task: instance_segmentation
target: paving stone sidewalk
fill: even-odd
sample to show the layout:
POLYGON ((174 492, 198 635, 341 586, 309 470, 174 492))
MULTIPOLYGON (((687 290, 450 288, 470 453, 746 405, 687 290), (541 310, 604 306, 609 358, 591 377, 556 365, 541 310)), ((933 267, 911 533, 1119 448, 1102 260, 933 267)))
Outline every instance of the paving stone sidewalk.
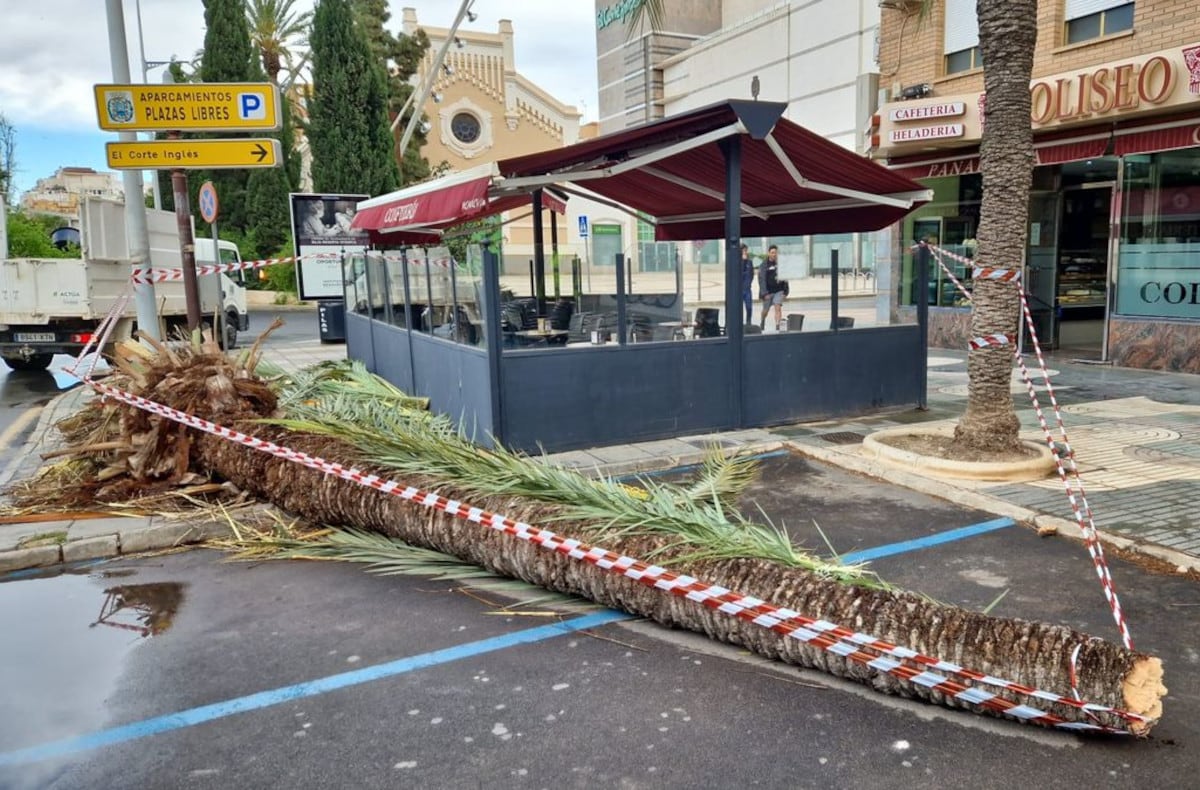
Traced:
MULTIPOLYGON (((1200 490, 1200 388, 1196 376, 1120 369, 1052 359, 1051 377, 1097 527, 1117 546, 1151 554, 1183 568, 1200 569, 1200 528, 1190 508, 1200 490)), ((730 450, 766 451, 786 446, 820 460, 1041 527, 1053 527, 1066 537, 1079 536, 1063 486, 1057 477, 1026 483, 947 481, 868 457, 860 438, 877 430, 915 423, 952 425, 966 407, 966 355, 934 350, 930 356, 928 408, 901 410, 883 415, 677 438, 549 455, 546 461, 595 473, 618 475, 699 462, 713 443, 730 450)), ((0 526, 0 572, 127 554, 196 542, 227 532, 228 526, 214 519, 156 517, 84 519, 0 526)), ((34 475, 41 464, 40 455, 62 444, 52 424, 77 410, 91 394, 80 386, 56 398, 43 412, 30 441, 0 477, 0 487, 34 475)), ((345 346, 312 340, 275 344, 267 358, 287 371, 330 359, 344 359, 345 346)), ((1045 441, 1024 385, 1014 376, 1014 398, 1025 438, 1045 441)), ((1038 393, 1057 438, 1057 425, 1041 383, 1038 393)))

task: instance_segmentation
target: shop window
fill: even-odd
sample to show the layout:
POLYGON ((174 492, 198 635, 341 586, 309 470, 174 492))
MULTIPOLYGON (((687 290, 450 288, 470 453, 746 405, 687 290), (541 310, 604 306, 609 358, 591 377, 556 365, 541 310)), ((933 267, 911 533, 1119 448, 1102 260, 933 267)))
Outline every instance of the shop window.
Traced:
POLYGON ((1133 29, 1135 3, 1122 0, 1067 0, 1065 44, 1074 44, 1133 29))
MULTIPOLYGON (((904 219, 903 245, 904 253, 903 273, 899 296, 902 304, 916 304, 919 297, 917 290, 917 260, 914 245, 924 242, 940 247, 956 255, 956 259, 946 258, 945 262, 957 279, 970 290, 971 267, 963 261, 974 258, 981 196, 981 175, 977 174, 924 180, 922 184, 934 190, 934 200, 904 219)), ((929 262, 927 299, 931 306, 962 307, 968 304, 966 297, 935 261, 929 262)))
POLYGON ((982 63, 979 52, 979 39, 975 0, 946 0, 944 33, 945 73, 951 74, 981 67, 982 63))
POLYGON ((1116 281, 1117 285, 1116 312, 1126 315, 1200 319, 1200 286, 1195 275, 1195 261, 1200 259, 1200 148, 1125 157, 1120 243, 1116 281))
POLYGON ((975 46, 961 51, 945 54, 945 74, 953 74, 983 67, 979 47, 975 46))

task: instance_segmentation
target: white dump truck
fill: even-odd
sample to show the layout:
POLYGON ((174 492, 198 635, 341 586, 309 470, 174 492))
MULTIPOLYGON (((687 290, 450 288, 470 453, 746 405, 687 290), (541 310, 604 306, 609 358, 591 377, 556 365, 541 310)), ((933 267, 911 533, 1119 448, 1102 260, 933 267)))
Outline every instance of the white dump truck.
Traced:
MULTIPOLYGON (((81 203, 78 232, 80 257, 43 259, 15 258, 0 261, 0 355, 9 368, 20 371, 45 370, 55 354, 76 355, 83 349, 130 281, 131 267, 123 204, 109 200, 86 199, 81 203)), ((231 277, 225 274, 203 276, 198 279, 201 307, 206 326, 217 320, 222 345, 228 349, 235 346, 238 332, 249 329, 245 290, 240 272, 231 277)), ((176 269, 182 264, 175 214, 147 209, 151 267, 176 269)), ((183 283, 179 280, 155 283, 156 308, 163 336, 171 337, 176 327, 186 325, 186 306, 183 283)), ((215 251, 212 239, 195 239, 196 266, 240 261, 238 250, 232 243, 220 240, 215 251)), ((113 342, 129 338, 136 326, 136 306, 131 298, 112 335, 113 342)))

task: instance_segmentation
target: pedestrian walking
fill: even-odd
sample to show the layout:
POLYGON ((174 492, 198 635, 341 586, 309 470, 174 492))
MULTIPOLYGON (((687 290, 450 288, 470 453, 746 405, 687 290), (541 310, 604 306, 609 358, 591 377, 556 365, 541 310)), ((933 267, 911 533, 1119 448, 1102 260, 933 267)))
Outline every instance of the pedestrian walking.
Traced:
POLYGON ((741 244, 741 275, 742 293, 745 315, 745 324, 750 325, 753 320, 753 299, 752 290, 755 274, 754 260, 749 256, 749 250, 747 244, 741 244))
POLYGON ((768 248, 767 259, 760 265, 759 278, 759 291, 762 304, 762 313, 760 319, 760 329, 765 329, 769 309, 773 307, 777 332, 782 330, 782 306, 788 290, 788 284, 786 280, 780 280, 778 276, 778 246, 773 244, 768 248))

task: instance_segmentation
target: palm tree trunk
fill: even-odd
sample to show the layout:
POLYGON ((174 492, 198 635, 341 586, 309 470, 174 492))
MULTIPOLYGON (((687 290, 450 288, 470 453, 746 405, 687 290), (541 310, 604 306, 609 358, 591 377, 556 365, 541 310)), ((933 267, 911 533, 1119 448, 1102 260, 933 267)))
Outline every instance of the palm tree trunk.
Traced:
MULTIPOLYGON (((983 59, 986 102, 980 164, 983 189, 976 261, 990 268, 1020 269, 1027 238, 1028 205, 1034 159, 1029 86, 1037 34, 1037 0, 978 0, 977 9, 981 55, 983 59)), ((968 406, 956 429, 956 439, 964 445, 985 451, 1004 451, 1018 448, 1018 424, 1010 391, 1013 345, 971 349, 968 358, 968 406)), ((1019 301, 1012 283, 977 279, 974 284, 971 336, 1008 335, 1015 343, 1019 325, 1019 301)))
MULTIPOLYGON (((266 454, 205 433, 195 440, 200 464, 246 490, 313 522, 377 531, 552 590, 576 595, 674 627, 686 628, 778 660, 857 680, 883 692, 917 698, 953 707, 972 707, 940 692, 905 681, 813 646, 591 565, 482 526, 266 454)), ((681 553, 677 548, 655 555, 655 560, 676 570, 817 618, 828 620, 957 664, 1034 687, 1064 692, 1071 688, 1069 658, 1078 645, 1078 693, 1092 702, 1148 716, 1149 722, 1133 724, 1133 729, 1145 733, 1161 713, 1161 661, 1059 626, 993 617, 937 604, 910 593, 874 590, 834 582, 804 571, 761 560, 671 561, 681 553)), ((259 437, 313 455, 346 463, 358 461, 358 452, 336 439, 294 433, 275 426, 245 425, 259 437)), ((555 515, 553 507, 523 500, 494 498, 470 504, 536 525, 555 515)), ((1117 716, 1101 713, 1090 717, 1076 708, 1004 692, 1004 698, 1039 706, 1069 721, 1097 722, 1120 728, 1128 725, 1117 716)), ((605 539, 607 549, 642 558, 664 548, 663 541, 650 538, 605 539)), ((597 534, 589 524, 555 524, 555 532, 586 541, 597 534)), ((405 480, 405 484, 436 490, 436 480, 405 480)), ((360 463, 359 468, 387 479, 388 471, 360 463)), ((442 489, 438 493, 452 498, 455 492, 442 489)))

